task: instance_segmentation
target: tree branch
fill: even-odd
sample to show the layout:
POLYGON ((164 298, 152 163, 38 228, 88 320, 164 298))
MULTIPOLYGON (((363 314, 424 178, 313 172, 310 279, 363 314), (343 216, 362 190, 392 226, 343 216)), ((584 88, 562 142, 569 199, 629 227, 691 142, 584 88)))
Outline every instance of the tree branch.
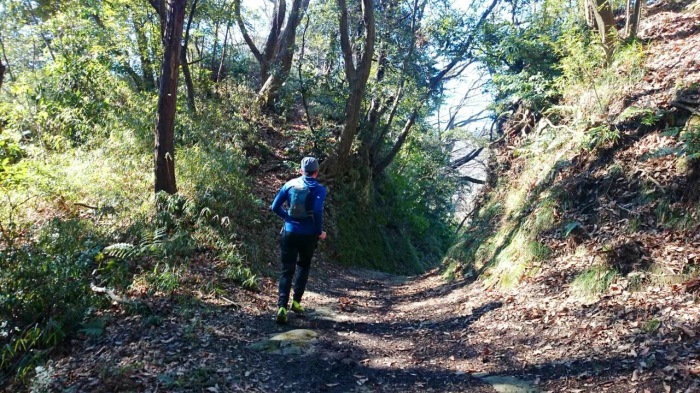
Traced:
POLYGON ((337 0, 337 3, 340 9, 339 16, 340 43, 343 56, 346 74, 350 80, 355 78, 356 70, 352 55, 352 48, 350 42, 348 30, 348 15, 347 6, 345 0, 337 0))
POLYGON ((453 169, 457 169, 475 159, 483 151, 484 147, 481 147, 477 149, 474 149, 466 155, 465 156, 455 160, 449 165, 453 169))
MULTIPOLYGON (((482 14, 476 25, 474 26, 470 35, 462 49, 461 53, 453 58, 447 66, 440 71, 434 76, 430 78, 429 86, 424 98, 416 109, 415 108, 388 155, 373 168, 373 172, 377 174, 386 169, 406 141, 408 134, 416 119, 419 111, 436 91, 438 87, 448 73, 454 69, 460 62, 464 61, 464 57, 469 55, 472 44, 477 34, 478 30, 499 2, 499 0, 493 0, 489 6, 482 14)), ((467 67, 461 67, 461 72, 467 67)))
POLYGON ((472 183, 479 184, 484 184, 486 183, 485 180, 478 179, 471 177, 467 175, 463 175, 459 177, 461 180, 465 180, 472 183))
POLYGON ((246 28, 241 16, 240 9, 240 0, 234 0, 233 6, 234 8, 234 16, 236 20, 244 40, 253 54, 257 61, 261 64, 263 63, 263 59, 262 55, 249 35, 246 28))

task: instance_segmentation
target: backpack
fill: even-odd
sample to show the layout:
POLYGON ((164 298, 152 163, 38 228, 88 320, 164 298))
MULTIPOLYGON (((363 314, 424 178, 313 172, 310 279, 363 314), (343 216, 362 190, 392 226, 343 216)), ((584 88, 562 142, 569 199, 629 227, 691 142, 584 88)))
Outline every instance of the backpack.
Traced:
POLYGON ((289 206, 288 213, 291 218, 299 220, 303 220, 313 216, 313 208, 315 196, 314 194, 315 187, 310 187, 301 181, 289 188, 289 206))

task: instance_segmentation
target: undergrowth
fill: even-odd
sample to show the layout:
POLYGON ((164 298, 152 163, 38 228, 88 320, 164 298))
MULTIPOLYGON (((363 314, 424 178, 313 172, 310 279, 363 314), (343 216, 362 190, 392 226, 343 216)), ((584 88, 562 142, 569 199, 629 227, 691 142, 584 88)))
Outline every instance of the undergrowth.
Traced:
MULTIPOLYGON (((453 240, 453 229, 449 222, 453 211, 451 200, 457 188, 457 183, 450 175, 441 173, 440 168, 448 158, 438 150, 432 156, 425 153, 426 149, 409 149, 413 151, 413 157, 399 157, 389 170, 387 176, 374 183, 376 187, 368 186, 361 195, 356 191, 363 182, 361 173, 354 173, 355 184, 350 183, 345 187, 339 187, 334 190, 333 204, 338 210, 333 212, 337 226, 337 239, 335 244, 340 262, 346 265, 360 266, 404 274, 418 274, 439 263, 453 240)), ((434 141, 414 140, 410 143, 434 143, 434 141)))
MULTIPOLYGON (((630 108, 618 115, 615 124, 610 121, 612 103, 622 100, 643 74, 644 54, 642 44, 636 41, 619 44, 607 66, 601 51, 592 50, 593 43, 586 32, 575 28, 560 37, 561 56, 556 66, 561 72, 552 85, 557 91, 545 95, 562 97, 561 102, 550 102, 542 113, 562 123, 558 124, 536 124, 532 132, 509 148, 509 154, 501 150, 497 167, 508 168, 502 172, 491 174, 500 176, 479 202, 473 219, 444 259, 444 276, 450 278, 466 274, 478 277, 488 285, 515 286, 525 277, 534 275, 560 251, 551 247, 551 242, 576 244, 589 235, 579 221, 565 218, 569 212, 578 208, 581 202, 563 190, 566 179, 559 175, 580 160, 593 162, 612 151, 625 141, 620 123, 633 121, 648 130, 661 127, 664 112, 659 110, 630 108)), ((688 212, 688 205, 673 199, 671 193, 660 192, 656 183, 642 179, 640 197, 635 203, 654 206, 655 220, 659 228, 677 231, 694 231, 698 225, 697 213, 688 212)), ((581 297, 595 297, 605 291, 619 275, 615 270, 603 267, 593 267, 579 274, 571 284, 571 293, 581 297)), ((672 136, 678 138, 678 148, 665 154, 676 154, 679 166, 696 159, 699 150, 695 131, 676 128, 672 136)), ((613 161, 607 169, 609 177, 630 180, 628 169, 613 161)), ((633 216, 629 221, 627 233, 636 233, 644 222, 633 216)), ((678 169, 681 173, 690 171, 684 167, 678 169)))
POLYGON ((0 285, 0 382, 16 378, 22 382, 67 338, 94 332, 94 313, 110 301, 104 290, 122 296, 133 291, 168 294, 188 290, 182 287, 193 257, 203 254, 221 262, 221 277, 253 290, 258 287, 258 267, 264 263, 260 254, 251 258, 241 245, 260 224, 254 213, 260 205, 252 195, 245 169, 250 163, 242 149, 256 142, 247 122, 225 110, 232 105, 243 107, 234 97, 226 101, 208 103, 210 116, 179 115, 182 120, 176 131, 176 167, 180 189, 178 196, 153 195, 151 170, 152 128, 156 95, 135 92, 116 77, 86 59, 76 59, 85 67, 81 70, 60 62, 44 69, 33 79, 21 77, 10 86, 15 89, 38 93, 18 95, 18 101, 1 101, 3 131, 0 135, 0 285), (68 73, 77 89, 71 90, 56 85, 55 73, 68 73), (104 82, 96 86, 89 81, 96 75, 104 82), (77 105, 87 96, 94 105, 77 105), (96 292, 93 287, 106 289, 96 292))

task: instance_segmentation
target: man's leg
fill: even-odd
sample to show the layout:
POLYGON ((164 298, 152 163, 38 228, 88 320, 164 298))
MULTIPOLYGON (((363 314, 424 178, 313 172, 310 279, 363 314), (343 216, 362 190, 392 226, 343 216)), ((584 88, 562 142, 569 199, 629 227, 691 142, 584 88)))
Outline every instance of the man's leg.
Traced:
POLYGON ((299 250, 297 243, 294 238, 294 234, 284 231, 281 237, 281 258, 282 268, 279 280, 279 286, 278 307, 288 307, 290 291, 291 289, 293 276, 294 276, 297 257, 299 250))
POLYGON ((311 262, 318 240, 317 236, 313 235, 305 235, 304 238, 300 242, 298 250, 299 254, 299 260, 297 263, 296 273, 294 279, 294 301, 301 302, 309 276, 311 262))

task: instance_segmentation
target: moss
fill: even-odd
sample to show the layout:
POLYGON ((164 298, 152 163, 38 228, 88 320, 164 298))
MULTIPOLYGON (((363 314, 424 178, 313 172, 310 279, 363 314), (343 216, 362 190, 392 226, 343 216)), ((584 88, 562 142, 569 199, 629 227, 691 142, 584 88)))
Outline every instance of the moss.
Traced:
POLYGON ((528 243, 528 248, 529 258, 531 261, 536 262, 543 261, 549 258, 552 254, 552 250, 546 245, 536 241, 528 243))
POLYGON ((594 266, 580 273, 573 281, 570 288, 573 295, 586 299, 594 298, 605 292, 618 276, 617 271, 603 266, 594 266))

